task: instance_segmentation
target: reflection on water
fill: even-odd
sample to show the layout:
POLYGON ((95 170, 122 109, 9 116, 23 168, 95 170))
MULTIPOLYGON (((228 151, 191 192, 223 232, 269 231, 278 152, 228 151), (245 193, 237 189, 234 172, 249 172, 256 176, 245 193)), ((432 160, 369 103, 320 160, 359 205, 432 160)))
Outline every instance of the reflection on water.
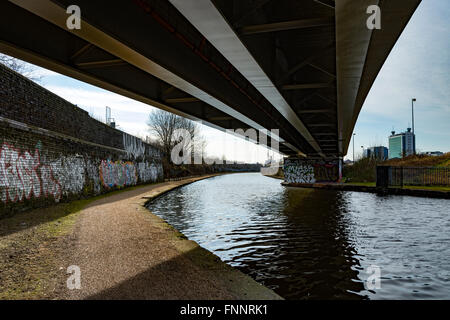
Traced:
POLYGON ((222 260, 244 272, 288 299, 422 299, 427 298, 450 299, 450 200, 430 199, 401 196, 378 196, 373 194, 292 188, 282 187, 279 180, 262 176, 256 172, 222 176, 200 181, 173 191, 156 199, 149 205, 149 209, 205 248, 220 256, 222 260), (372 265, 381 267, 381 289, 366 290, 367 268, 372 265))

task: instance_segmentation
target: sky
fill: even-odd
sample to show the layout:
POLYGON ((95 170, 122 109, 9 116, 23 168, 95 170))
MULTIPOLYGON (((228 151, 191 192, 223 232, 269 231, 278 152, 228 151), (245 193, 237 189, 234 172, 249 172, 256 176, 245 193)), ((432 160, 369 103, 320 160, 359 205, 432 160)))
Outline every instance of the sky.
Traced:
MULTIPOLYGON (((404 132, 412 124, 411 107, 411 98, 417 99, 414 106, 416 142, 417 152, 434 151, 450 152, 450 0, 423 0, 396 44, 374 83, 366 99, 354 130, 355 135, 355 156, 358 157, 362 152, 361 146, 367 147, 377 145, 383 145, 388 147, 388 137, 391 131, 404 132)), ((352 159, 352 140, 347 157, 352 159)))
MULTIPOLYGON (((415 127, 417 151, 435 151, 450 152, 450 0, 423 0, 387 59, 366 99, 355 127, 355 158, 361 157, 362 148, 378 145, 388 146, 388 137, 391 131, 402 132, 411 125, 411 99, 416 97, 415 109, 415 127)), ((41 68, 36 67, 35 74, 41 76, 40 84, 49 90, 84 109, 100 120, 105 121, 105 107, 109 106, 119 129, 141 137, 150 136, 146 122, 150 112, 156 108, 41 68)), ((264 162, 268 156, 279 156, 251 143, 209 127, 201 125, 201 132, 207 143, 206 151, 209 156, 247 162, 264 162)), ((346 158, 352 159, 352 140, 346 158)))

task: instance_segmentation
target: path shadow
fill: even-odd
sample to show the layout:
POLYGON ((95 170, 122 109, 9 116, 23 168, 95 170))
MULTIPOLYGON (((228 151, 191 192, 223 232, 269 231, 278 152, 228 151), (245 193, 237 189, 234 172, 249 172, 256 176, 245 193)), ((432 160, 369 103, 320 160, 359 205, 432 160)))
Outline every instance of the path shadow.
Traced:
POLYGON ((97 293, 82 297, 83 299, 94 300, 210 300, 208 299, 221 300, 241 299, 252 295, 239 287, 239 277, 236 277, 235 272, 230 272, 230 267, 223 264, 218 258, 202 248, 197 248, 176 256, 176 257, 158 264, 137 275, 111 287, 105 289, 97 293))
POLYGON ((112 191, 96 197, 75 200, 68 202, 64 202, 40 208, 36 208, 20 212, 15 213, 11 215, 0 219, 0 238, 8 235, 41 225, 46 223, 60 220, 69 215, 84 209, 91 208, 100 205, 121 201, 125 199, 142 195, 157 187, 163 186, 165 184, 149 184, 147 185, 142 185, 125 189, 112 191))
POLYGON ((61 203, 48 207, 35 209, 28 211, 21 212, 17 213, 10 217, 7 217, 0 219, 0 238, 7 236, 11 234, 32 228, 46 223, 59 220, 74 212, 74 206, 69 203, 61 203))

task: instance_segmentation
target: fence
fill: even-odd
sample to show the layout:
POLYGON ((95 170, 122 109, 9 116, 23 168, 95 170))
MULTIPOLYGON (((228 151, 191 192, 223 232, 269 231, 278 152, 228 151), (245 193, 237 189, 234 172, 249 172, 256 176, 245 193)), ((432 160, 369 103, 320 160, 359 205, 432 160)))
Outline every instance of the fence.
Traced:
POLYGON ((408 186, 450 186, 450 168, 438 167, 403 167, 381 166, 377 166, 377 187, 401 186, 399 187, 408 186))

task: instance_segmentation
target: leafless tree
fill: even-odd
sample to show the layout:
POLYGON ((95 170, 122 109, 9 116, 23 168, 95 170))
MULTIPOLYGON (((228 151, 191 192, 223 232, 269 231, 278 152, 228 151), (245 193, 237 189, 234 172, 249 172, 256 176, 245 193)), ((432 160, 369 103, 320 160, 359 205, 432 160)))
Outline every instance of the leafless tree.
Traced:
POLYGON ((4 54, 0 54, 0 63, 13 70, 36 82, 40 82, 42 80, 40 76, 37 76, 33 73, 37 70, 25 62, 20 60, 4 54))
POLYGON ((174 114, 161 110, 154 110, 149 116, 147 123, 150 132, 156 136, 158 144, 159 144, 167 160, 169 160, 173 148, 179 143, 188 143, 184 146, 184 150, 186 150, 193 155, 193 151, 201 153, 205 147, 206 141, 201 137, 199 125, 190 120, 174 114), (176 129, 183 129, 187 131, 192 138, 190 141, 182 140, 181 136, 177 135, 176 129))

